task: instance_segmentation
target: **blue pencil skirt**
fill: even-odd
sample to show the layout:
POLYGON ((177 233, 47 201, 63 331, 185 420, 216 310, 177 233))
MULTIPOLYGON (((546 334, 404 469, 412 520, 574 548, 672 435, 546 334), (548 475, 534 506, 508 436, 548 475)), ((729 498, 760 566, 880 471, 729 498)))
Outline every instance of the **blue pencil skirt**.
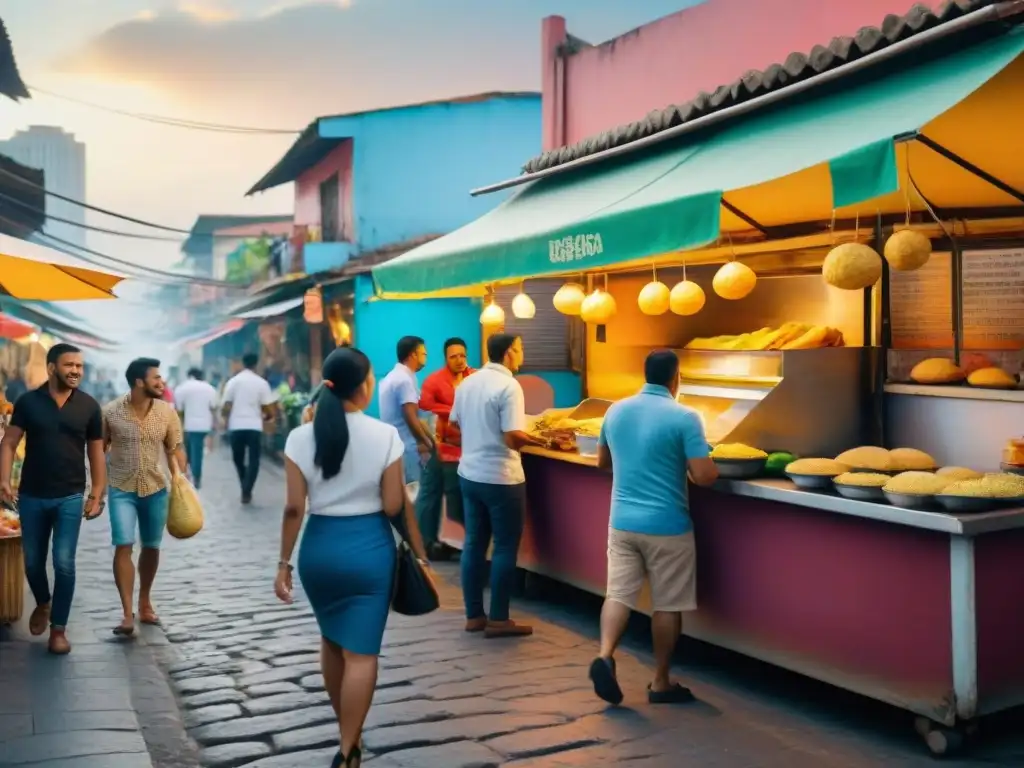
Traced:
POLYGON ((383 513, 343 517, 311 514, 306 525, 299 551, 298 572, 303 589, 314 611, 322 636, 341 648, 357 654, 379 655, 389 611, 396 560, 396 547, 391 524, 383 513))

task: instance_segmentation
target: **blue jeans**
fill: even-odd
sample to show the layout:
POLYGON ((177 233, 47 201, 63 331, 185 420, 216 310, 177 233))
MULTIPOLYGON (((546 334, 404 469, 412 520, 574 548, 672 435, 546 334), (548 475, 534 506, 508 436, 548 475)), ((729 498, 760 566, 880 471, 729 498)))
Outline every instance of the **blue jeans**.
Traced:
POLYGON ((37 498, 21 494, 18 505, 22 528, 22 543, 27 581, 38 605, 51 604, 51 627, 64 628, 68 622, 75 588, 76 574, 76 552, 84 511, 83 493, 56 499, 37 498), (53 565, 55 577, 52 596, 49 585, 47 570, 47 558, 52 533, 53 565))
POLYGON ((194 484, 198 489, 201 485, 205 444, 208 432, 190 432, 184 432, 184 445, 188 462, 190 467, 194 484))
POLYGON ((423 466, 423 462, 417 446, 406 446, 403 461, 403 467, 406 484, 421 481, 423 466))
POLYGON ((505 621, 509 619, 509 605, 515 577, 518 550, 522 535, 525 516, 526 497, 525 484, 509 485, 487 484, 474 482, 459 477, 463 498, 465 525, 464 548, 461 557, 461 578, 467 619, 484 618, 483 596, 487 565, 487 551, 493 537, 494 545, 491 560, 490 584, 491 592, 490 621, 505 621))
POLYGON ((112 546, 134 546, 136 539, 136 523, 139 531, 142 547, 149 549, 160 549, 168 514, 169 494, 167 488, 147 496, 140 496, 136 493, 110 488, 108 492, 112 546))

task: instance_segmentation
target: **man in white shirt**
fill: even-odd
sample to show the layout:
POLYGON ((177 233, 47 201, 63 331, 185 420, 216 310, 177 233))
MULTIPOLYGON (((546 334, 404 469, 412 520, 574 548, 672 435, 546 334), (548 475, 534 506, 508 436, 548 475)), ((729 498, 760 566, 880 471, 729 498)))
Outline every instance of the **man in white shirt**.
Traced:
POLYGON ((243 356, 243 370, 228 381, 223 398, 223 414, 226 419, 233 459, 241 486, 241 499, 243 504, 250 504, 260 466, 263 430, 264 424, 274 419, 277 400, 267 381, 256 373, 258 355, 250 353, 243 356))
POLYGON ((213 429, 213 420, 218 398, 216 390, 206 381, 202 369, 193 368, 188 371, 188 380, 176 389, 176 406, 183 424, 185 448, 195 487, 200 489, 202 481, 203 459, 206 439, 213 429))
POLYGON ((522 339, 516 335, 494 334, 487 341, 488 364, 465 380, 456 391, 450 418, 461 430, 462 452, 458 472, 464 500, 465 538, 461 562, 461 576, 467 620, 466 632, 483 632, 487 638, 531 635, 532 627, 510 621, 509 604, 515 577, 518 550, 523 530, 526 503, 525 480, 519 451, 523 446, 548 444, 527 433, 524 393, 514 374, 523 363, 522 339), (493 534, 494 543, 490 571, 491 603, 489 615, 484 612, 483 597, 487 552, 493 534))
POLYGON ((424 339, 414 336, 404 336, 397 343, 397 364, 378 383, 378 396, 380 419, 398 429, 406 449, 403 465, 406 483, 419 482, 422 469, 434 449, 433 439, 430 431, 420 418, 419 405, 420 393, 417 375, 426 366, 427 354, 424 339))

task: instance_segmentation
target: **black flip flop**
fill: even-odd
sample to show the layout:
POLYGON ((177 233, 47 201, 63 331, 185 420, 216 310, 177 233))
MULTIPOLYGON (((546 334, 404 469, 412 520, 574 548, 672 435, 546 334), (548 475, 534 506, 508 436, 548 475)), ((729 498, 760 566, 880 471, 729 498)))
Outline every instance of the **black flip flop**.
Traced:
POLYGON ((652 690, 650 684, 648 687, 648 700, 650 704, 683 704, 693 702, 695 698, 692 692, 678 683, 675 683, 669 690, 657 692, 652 690))
POLYGON ((589 677, 593 684, 595 693, 598 697, 612 705, 619 705, 624 697, 616 676, 615 660, 606 660, 602 658, 595 658, 590 666, 589 677))
MULTIPOLYGON (((112 632, 115 636, 122 637, 131 637, 135 631, 135 623, 130 628, 122 625, 119 625, 112 630, 112 632)), ((135 618, 133 614, 133 622, 135 618)))

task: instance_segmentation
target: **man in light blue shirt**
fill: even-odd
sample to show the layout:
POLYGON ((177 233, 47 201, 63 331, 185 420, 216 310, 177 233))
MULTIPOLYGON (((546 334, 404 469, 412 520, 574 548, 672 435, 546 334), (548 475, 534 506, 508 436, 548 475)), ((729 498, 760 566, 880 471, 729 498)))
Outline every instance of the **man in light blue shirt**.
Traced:
POLYGON ((599 439, 598 466, 613 473, 608 552, 608 584, 601 622, 601 653, 591 664, 590 676, 598 697, 617 705, 624 698, 615 675, 614 654, 642 589, 645 576, 650 583, 653 608, 652 629, 656 668, 655 678, 648 690, 649 703, 683 703, 693 699, 689 690, 670 680, 671 657, 682 628, 682 612, 696 609, 696 553, 688 508, 687 475, 698 485, 709 486, 717 480, 717 469, 710 456, 701 416, 678 403, 679 361, 674 351, 654 351, 645 359, 645 385, 639 394, 616 403, 608 410, 599 439))
POLYGON ((434 446, 431 434, 419 417, 419 387, 416 374, 426 366, 427 355, 424 339, 414 336, 405 336, 399 340, 396 350, 398 361, 394 368, 379 383, 379 407, 381 420, 397 428, 406 448, 403 463, 406 483, 419 482, 423 466, 429 458, 434 446))

